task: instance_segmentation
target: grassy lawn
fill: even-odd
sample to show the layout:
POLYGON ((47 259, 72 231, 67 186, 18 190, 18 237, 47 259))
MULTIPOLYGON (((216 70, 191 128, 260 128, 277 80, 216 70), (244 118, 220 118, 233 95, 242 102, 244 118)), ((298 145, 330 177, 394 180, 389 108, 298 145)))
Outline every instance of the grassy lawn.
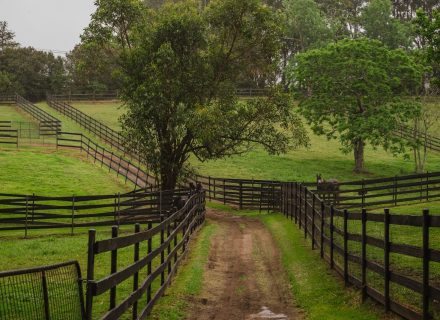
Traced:
POLYGON ((48 195, 54 196, 59 195, 75 195, 110 194, 118 192, 127 192, 132 190, 133 186, 130 184, 125 185, 123 180, 117 178, 115 174, 111 173, 109 174, 106 168, 94 163, 86 158, 85 154, 69 150, 61 150, 57 151, 53 148, 24 148, 16 149, 0 147, 0 169, 1 193, 6 193, 48 195))
POLYGON ((33 118, 25 113, 19 110, 18 107, 9 105, 0 105, 0 121, 7 121, 22 122, 26 122, 33 121, 33 118))
POLYGON ((78 102, 71 105, 78 109, 96 119, 104 123, 113 129, 118 131, 121 130, 121 125, 119 121, 120 116, 124 113, 124 108, 121 103, 116 102, 96 103, 82 103, 78 102))

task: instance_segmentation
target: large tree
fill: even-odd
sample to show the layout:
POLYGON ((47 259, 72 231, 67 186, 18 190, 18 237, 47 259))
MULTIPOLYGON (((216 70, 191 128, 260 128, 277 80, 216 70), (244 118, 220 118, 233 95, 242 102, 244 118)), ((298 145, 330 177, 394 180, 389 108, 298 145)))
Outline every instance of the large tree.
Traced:
POLYGON ((7 21, 0 21, 0 50, 2 50, 6 48, 10 48, 17 47, 18 43, 14 41, 15 35, 14 31, 9 30, 7 21))
MULTIPOLYGON (((122 119, 127 142, 142 153, 151 169, 159 176, 164 189, 173 189, 188 167, 188 160, 192 155, 202 161, 220 158, 244 152, 256 144, 262 145, 268 152, 276 154, 307 143, 306 133, 287 96, 273 89, 268 96, 244 101, 236 96, 237 84, 243 76, 257 73, 270 79, 276 72, 281 35, 278 16, 274 11, 257 0, 214 0, 202 11, 197 2, 187 1, 163 6, 152 14, 149 21, 145 20, 136 29, 131 41, 132 49, 124 52, 122 59, 122 72, 124 80, 122 95, 129 111, 122 119)), ((268 86, 276 87, 273 83, 268 86)))
POLYGON ((374 147, 382 146, 395 153, 402 152, 406 142, 394 135, 399 122, 405 122, 419 112, 418 104, 408 103, 401 97, 406 94, 413 94, 421 82, 422 67, 418 64, 402 50, 390 50, 378 41, 362 38, 354 40, 344 40, 321 49, 312 50, 298 56, 294 76, 299 94, 301 111, 311 125, 315 133, 326 136, 330 139, 339 139, 345 152, 354 151, 355 171, 360 172, 364 170, 364 149, 367 142, 374 147))
POLYGON ((366 37, 379 40, 389 47, 392 48, 409 48, 412 44, 413 40, 411 34, 411 25, 407 22, 402 21, 392 16, 392 4, 391 0, 371 0, 367 6, 362 11, 360 20, 366 37))

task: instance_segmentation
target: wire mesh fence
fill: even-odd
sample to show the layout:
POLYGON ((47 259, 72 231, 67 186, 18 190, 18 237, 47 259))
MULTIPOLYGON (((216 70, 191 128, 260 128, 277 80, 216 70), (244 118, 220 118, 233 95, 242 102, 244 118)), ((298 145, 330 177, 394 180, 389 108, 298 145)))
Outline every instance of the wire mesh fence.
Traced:
POLYGON ((83 319, 84 314, 80 267, 76 261, 70 261, 65 263, 49 266, 3 272, 0 272, 0 320, 7 320, 14 319, 29 320, 47 319, 58 320, 78 320, 83 319))

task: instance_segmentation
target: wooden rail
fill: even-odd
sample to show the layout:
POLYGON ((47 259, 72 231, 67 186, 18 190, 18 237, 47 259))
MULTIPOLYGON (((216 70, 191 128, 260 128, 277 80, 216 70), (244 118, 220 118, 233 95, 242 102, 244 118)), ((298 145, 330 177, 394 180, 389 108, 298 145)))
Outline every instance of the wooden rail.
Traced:
POLYGON ((384 305, 385 311, 392 311, 406 319, 430 319, 432 312, 431 305, 440 299, 440 287, 429 280, 435 276, 430 270, 430 263, 440 263, 440 250, 432 248, 430 244, 437 238, 430 233, 438 232, 440 227, 440 216, 429 215, 429 210, 424 210, 422 215, 403 215, 391 214, 389 210, 385 208, 384 213, 370 213, 364 209, 360 212, 353 212, 346 210, 341 210, 329 205, 316 194, 300 183, 283 183, 282 188, 282 211, 285 216, 295 222, 304 232, 304 236, 311 239, 312 249, 319 249, 321 257, 326 260, 335 271, 342 276, 346 284, 351 284, 362 290, 363 301, 368 297, 384 305), (413 227, 417 234, 421 234, 419 239, 422 246, 415 246, 391 241, 390 230, 392 226, 413 227), (421 309, 414 300, 412 305, 400 302, 390 292, 390 283, 397 284, 421 296, 421 309), (421 268, 408 270, 403 266, 392 265, 389 258, 392 253, 419 259, 421 268), (383 228, 383 237, 379 238, 368 233, 368 227, 383 228), (377 282, 369 281, 367 274, 372 272, 383 279, 383 286, 378 286, 377 282), (383 259, 373 258, 378 254, 371 256, 367 253, 373 248, 376 252, 381 249, 383 259))
POLYGON ((15 145, 17 149, 18 148, 19 140, 19 133, 17 129, 10 129, 4 128, 0 126, 0 144, 2 144, 15 145))
POLYGON ((159 222, 161 214, 167 214, 173 210, 174 206, 173 202, 176 197, 187 197, 191 192, 187 189, 179 189, 174 191, 150 192, 142 190, 121 194, 77 196, 46 196, 30 195, 0 194, 0 231, 23 230, 26 238, 30 230, 43 229, 53 229, 68 228, 73 235, 75 228, 97 226, 124 225, 138 223, 159 222))
POLYGON ((119 319, 123 316, 134 319, 144 319, 148 316, 156 302, 163 295, 187 250, 191 236, 203 222, 205 217, 204 193, 200 192, 192 195, 187 201, 183 208, 171 214, 161 216, 161 222, 155 226, 149 222, 147 230, 141 231, 139 224, 135 225, 134 234, 127 236, 119 236, 117 225, 112 228, 112 238, 96 242, 96 230, 89 230, 86 305, 86 319, 93 319, 94 298, 108 292, 108 311, 103 315, 99 315, 99 319, 119 319), (110 261, 104 265, 110 265, 110 275, 95 279, 95 271, 99 269, 99 263, 95 256, 110 252, 110 261), (133 251, 133 263, 127 263, 121 268, 118 258, 120 249, 128 250, 130 247, 133 251), (147 246, 146 255, 140 256, 140 245, 147 246), (127 285, 131 286, 130 293, 127 293, 127 285))
POLYGON ((98 162, 107 167, 111 170, 124 177, 126 182, 130 181, 142 189, 154 189, 158 187, 158 181, 146 171, 142 169, 140 163, 133 162, 117 155, 112 151, 107 150, 106 148, 94 142, 89 138, 80 133, 59 132, 57 136, 56 143, 57 147, 64 147, 77 149, 86 152, 86 154, 94 159, 94 163, 98 162))

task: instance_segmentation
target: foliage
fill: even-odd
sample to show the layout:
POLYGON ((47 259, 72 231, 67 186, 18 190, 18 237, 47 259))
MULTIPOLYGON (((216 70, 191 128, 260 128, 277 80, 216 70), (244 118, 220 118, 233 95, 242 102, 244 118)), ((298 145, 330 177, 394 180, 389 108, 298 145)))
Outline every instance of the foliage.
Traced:
POLYGON ((8 25, 7 21, 0 21, 0 50, 2 50, 6 48, 17 47, 18 43, 14 41, 15 35, 15 33, 8 29, 8 25))
POLYGON ((294 71, 294 77, 299 94, 301 111, 311 125, 314 132, 325 136, 329 139, 339 139, 345 152, 354 151, 355 159, 355 171, 360 173, 364 168, 364 146, 368 141, 373 147, 382 146, 396 154, 404 151, 405 144, 403 140, 396 137, 393 133, 399 122, 405 122, 419 112, 419 106, 415 103, 409 103, 399 98, 404 94, 414 93, 420 85, 423 68, 401 50, 389 50, 378 41, 360 38, 355 40, 344 40, 321 49, 312 50, 297 56, 297 66, 294 71))
POLYGON ((406 22, 402 22, 401 20, 397 19, 392 16, 392 2, 389 0, 371 0, 369 4, 363 9, 361 17, 361 23, 364 30, 364 35, 369 38, 379 40, 389 47, 392 48, 397 48, 401 47, 405 48, 409 48, 412 43, 410 32, 410 25, 406 22))
POLYGON ((438 10, 434 10, 432 14, 432 18, 430 18, 428 14, 423 11, 417 11, 417 17, 415 20, 417 34, 422 38, 422 41, 425 45, 425 49, 428 61, 432 65, 434 76, 436 80, 437 85, 440 85, 440 9, 438 10))
POLYGON ((17 48, 7 48, 0 51, 0 73, 2 73, 4 79, 9 79, 9 92, 16 92, 23 95, 32 100, 39 100, 45 98, 46 92, 60 91, 66 85, 66 78, 63 61, 61 57, 56 57, 51 53, 42 52, 30 47, 26 48, 19 47, 17 48))
POLYGON ((133 49, 123 56, 124 84, 122 94, 129 112, 122 118, 126 136, 133 146, 141 151, 151 169, 160 176, 164 188, 173 188, 188 164, 188 158, 192 154, 201 160, 220 158, 246 151, 256 143, 262 145, 270 153, 284 152, 293 147, 306 144, 307 140, 300 120, 293 112, 288 97, 275 91, 267 97, 240 101, 236 95, 237 82, 245 75, 260 75, 267 78, 275 73, 281 32, 276 14, 257 0, 227 1, 211 1, 207 8, 200 12, 197 5, 191 1, 166 5, 157 11, 151 21, 140 28, 133 42, 133 49))

